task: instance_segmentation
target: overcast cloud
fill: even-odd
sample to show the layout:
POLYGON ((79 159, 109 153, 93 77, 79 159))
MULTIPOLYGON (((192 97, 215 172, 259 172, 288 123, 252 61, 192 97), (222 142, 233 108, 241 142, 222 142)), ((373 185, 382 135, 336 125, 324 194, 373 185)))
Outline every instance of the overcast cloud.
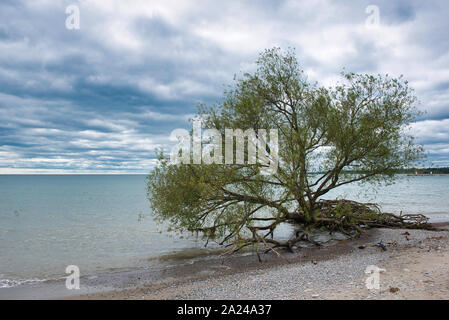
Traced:
POLYGON ((0 4, 0 173, 53 172, 149 172, 154 164, 155 148, 168 148, 170 132, 176 128, 189 128, 188 119, 195 113, 198 102, 210 104, 220 99, 224 84, 230 84, 235 73, 250 71, 259 52, 272 46, 294 47, 301 63, 309 78, 325 85, 334 84, 343 68, 355 72, 386 73, 395 76, 403 75, 415 90, 420 102, 419 108, 426 112, 413 127, 418 142, 423 143, 429 154, 428 162, 437 165, 449 165, 449 24, 449 1, 333 1, 329 0, 309 1, 242 0, 212 1, 85 0, 73 1, 37 0, 32 1, 2 0, 0 4), (66 8, 71 4, 80 8, 80 30, 66 29, 66 8), (368 5, 377 5, 380 11, 380 25, 370 28, 364 23, 369 15, 365 11, 368 5))

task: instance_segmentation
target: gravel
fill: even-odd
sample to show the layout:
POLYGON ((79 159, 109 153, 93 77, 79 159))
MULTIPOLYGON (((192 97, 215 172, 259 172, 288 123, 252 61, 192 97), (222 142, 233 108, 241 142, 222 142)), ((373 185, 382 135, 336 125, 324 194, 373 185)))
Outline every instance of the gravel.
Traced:
POLYGON ((349 290, 365 289, 364 298, 375 298, 376 292, 370 292, 365 288, 366 268, 371 265, 381 267, 399 252, 408 248, 423 248, 428 244, 423 241, 429 238, 443 236, 444 240, 433 240, 433 246, 437 248, 446 245, 449 232, 438 232, 415 230, 407 230, 410 234, 408 241, 403 234, 406 230, 378 229, 377 234, 377 239, 387 246, 388 250, 384 251, 373 243, 367 243, 365 249, 354 248, 350 253, 328 260, 321 261, 316 264, 310 263, 300 263, 279 265, 272 268, 250 271, 187 283, 173 289, 173 294, 169 299, 216 299, 220 300, 227 299, 322 299, 327 297, 331 294, 336 294, 349 290))

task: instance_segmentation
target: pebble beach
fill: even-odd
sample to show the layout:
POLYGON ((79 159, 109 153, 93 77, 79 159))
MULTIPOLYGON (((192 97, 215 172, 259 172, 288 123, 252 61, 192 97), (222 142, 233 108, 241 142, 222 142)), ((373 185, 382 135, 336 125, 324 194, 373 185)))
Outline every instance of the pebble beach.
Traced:
POLYGON ((325 250, 319 249, 306 252, 299 251, 292 256, 282 252, 283 257, 274 257, 258 264, 249 264, 245 269, 245 263, 209 262, 208 268, 197 272, 196 277, 176 277, 158 281, 141 282, 132 288, 69 297, 77 299, 214 299, 222 300, 233 299, 371 299, 449 299, 449 231, 433 231, 390 229, 374 229, 368 231, 358 239, 347 240, 325 250), (379 289, 368 289, 366 283, 368 266, 375 266, 382 270, 379 274, 379 289), (386 252, 375 243, 381 240, 386 247, 386 252))

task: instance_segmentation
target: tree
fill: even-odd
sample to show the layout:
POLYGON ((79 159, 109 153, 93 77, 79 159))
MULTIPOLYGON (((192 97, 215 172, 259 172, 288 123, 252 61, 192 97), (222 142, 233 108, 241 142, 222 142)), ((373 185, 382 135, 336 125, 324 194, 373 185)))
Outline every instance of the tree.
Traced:
MULTIPOLYGON (((345 200, 322 200, 323 196, 331 190, 346 184, 371 182, 384 183, 393 181, 395 169, 407 167, 423 155, 422 147, 413 143, 413 137, 407 133, 407 127, 416 119, 415 98, 406 80, 379 75, 344 73, 341 83, 329 89, 308 81, 297 60, 293 50, 283 51, 279 47, 263 51, 257 61, 257 71, 243 75, 224 94, 223 100, 212 107, 200 106, 198 114, 204 128, 215 128, 224 136, 227 128, 254 130, 257 139, 264 139, 257 130, 275 128, 279 133, 277 160, 279 168, 269 176, 261 172, 266 163, 249 163, 247 147, 245 151, 245 164, 173 164, 161 153, 159 157, 159 164, 148 176, 148 195, 154 215, 158 221, 168 221, 174 230, 196 232, 207 240, 216 239, 220 244, 231 245, 233 252, 250 245, 264 244, 270 250, 276 247, 291 247, 296 243, 307 239, 312 229, 321 228, 331 231, 340 231, 353 236, 358 234, 366 227, 383 227, 432 228, 423 215, 395 215, 381 212, 375 204, 363 204, 345 200), (281 223, 295 223, 300 229, 287 242, 274 238, 274 231, 281 223)), ((263 152, 270 156, 270 148, 277 147, 266 138, 263 152)), ((255 143, 250 137, 245 144, 255 143)))

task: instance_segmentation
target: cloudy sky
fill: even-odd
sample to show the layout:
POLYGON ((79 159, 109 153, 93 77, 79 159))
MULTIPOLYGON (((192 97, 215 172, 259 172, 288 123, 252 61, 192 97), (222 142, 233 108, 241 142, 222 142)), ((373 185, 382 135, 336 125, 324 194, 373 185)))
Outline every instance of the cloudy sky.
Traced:
MULTIPOLYGON (((195 113, 198 102, 210 104, 219 99, 225 84, 231 84, 234 74, 253 70, 258 53, 273 46, 294 47, 301 63, 309 78, 325 85, 334 84, 343 68, 355 72, 386 73, 395 76, 403 74, 415 90, 420 101, 419 108, 426 112, 413 127, 418 142, 424 144, 430 165, 449 165, 449 22, 449 1, 361 1, 325 0, 311 1, 289 0, 216 1, 154 0, 81 0, 77 1, 35 0, 31 1, 1 0, 0 5, 0 173, 92 173, 96 172, 147 173, 153 167, 155 148, 168 148, 170 132, 176 128, 189 128, 188 119, 195 113), (71 5, 79 7, 79 29, 68 29, 66 8, 71 5), (375 5, 380 11, 377 25, 375 12, 370 5, 375 5)), ((74 20, 69 19, 69 26, 73 26, 74 20)))

